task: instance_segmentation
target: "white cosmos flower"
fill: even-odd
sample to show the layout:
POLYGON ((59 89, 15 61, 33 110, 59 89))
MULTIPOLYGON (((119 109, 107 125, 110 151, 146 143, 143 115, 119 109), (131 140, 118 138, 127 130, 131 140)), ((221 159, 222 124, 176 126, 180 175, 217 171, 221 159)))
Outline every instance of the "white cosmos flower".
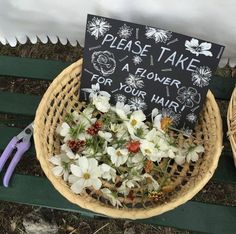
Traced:
POLYGON ((63 176, 64 181, 66 181, 68 180, 69 172, 69 166, 70 160, 67 155, 63 154, 59 154, 51 157, 49 159, 50 162, 56 166, 54 167, 53 167, 52 171, 55 176, 63 176))
POLYGON ((107 111, 111 108, 110 107, 109 101, 110 97, 108 97, 100 95, 94 95, 93 98, 93 105, 95 105, 96 109, 104 113, 109 112, 107 111))
POLYGON ((112 163, 115 164, 116 167, 120 167, 119 166, 124 164, 127 161, 128 157, 128 150, 126 149, 116 149, 113 147, 107 147, 107 151, 108 155, 110 155, 112 163))
POLYGON ((74 193, 79 194, 83 191, 83 189, 91 186, 96 190, 100 189, 102 185, 102 181, 98 178, 101 177, 101 173, 100 169, 98 165, 98 161, 94 158, 88 159, 85 157, 80 157, 78 160, 77 165, 73 164, 71 166, 71 171, 73 176, 68 179, 72 183, 71 188, 74 193))
POLYGON ((101 138, 105 139, 107 142, 111 142, 112 140, 112 134, 110 132, 100 131, 99 130, 98 134, 101 138))
POLYGON ((70 133, 71 129, 69 125, 65 122, 63 122, 62 125, 57 127, 56 132, 65 139, 62 140, 65 142, 69 140, 70 139, 71 139, 70 133))
POLYGON ((212 45, 213 44, 206 42, 202 42, 200 45, 198 39, 192 38, 191 41, 186 40, 185 43, 186 50, 187 50, 196 55, 197 56, 201 54, 204 54, 202 55, 213 57, 212 52, 208 51, 211 49, 212 45))
POLYGON ((130 106, 126 104, 126 105, 122 102, 117 102, 115 107, 112 107, 112 110, 115 111, 118 116, 123 120, 128 120, 127 115, 131 113, 130 106))
POLYGON ((103 192, 103 196, 109 200, 113 206, 120 207, 118 206, 122 207, 122 206, 121 202, 117 199, 117 196, 113 193, 112 192, 112 191, 107 188, 102 188, 104 189, 101 189, 102 194, 103 192))
POLYGON ((188 150, 187 154, 186 159, 188 163, 191 161, 196 162, 198 160, 199 156, 199 154, 204 152, 204 147, 201 145, 199 145, 195 147, 188 150))
POLYGON ((186 150, 184 149, 179 149, 177 153, 176 154, 175 159, 174 157, 175 162, 179 165, 183 165, 185 163, 186 157, 186 150))
POLYGON ((145 139, 150 142, 154 142, 152 143, 157 144, 160 138, 158 133, 156 129, 154 127, 151 131, 147 132, 146 136, 145 134, 145 139))
POLYGON ((148 189, 149 192, 153 191, 157 191, 158 190, 160 186, 158 182, 149 174, 146 173, 142 176, 146 179, 147 183, 148 189))
POLYGON ((110 180, 114 181, 112 182, 115 183, 116 175, 117 177, 116 172, 116 170, 108 165, 104 163, 101 166, 100 164, 101 176, 101 177, 109 181, 110 180))
POLYGON ((155 144, 151 142, 144 139, 143 139, 141 140, 140 141, 140 149, 143 155, 147 157, 149 159, 153 161, 160 161, 160 154, 159 154, 157 149, 155 148, 155 144))
POLYGON ((160 113, 159 112, 157 108, 155 108, 152 110, 151 117, 153 125, 153 127, 158 128, 156 129, 161 130, 161 124, 162 114, 160 113))
POLYGON ((77 124, 82 124, 82 126, 86 129, 91 126, 91 124, 95 123, 97 119, 96 118, 92 118, 92 114, 94 110, 95 109, 91 107, 87 107, 87 108, 83 110, 82 114, 79 114, 79 113, 75 111, 72 113, 74 120, 77 124))

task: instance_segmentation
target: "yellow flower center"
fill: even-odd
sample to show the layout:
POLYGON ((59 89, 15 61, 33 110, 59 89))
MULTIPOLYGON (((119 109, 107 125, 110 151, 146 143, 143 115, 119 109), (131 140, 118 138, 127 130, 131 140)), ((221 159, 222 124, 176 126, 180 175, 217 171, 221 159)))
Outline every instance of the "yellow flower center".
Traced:
POLYGON ((83 176, 85 180, 86 178, 86 180, 90 178, 90 174, 88 173, 84 173, 83 176))
POLYGON ((116 152, 117 156, 122 156, 123 155, 119 150, 116 152))
POLYGON ((172 123, 172 119, 169 117, 165 117, 161 119, 161 128, 162 130, 166 130, 172 123))
POLYGON ((137 120, 133 119, 132 118, 131 124, 133 127, 137 124, 137 120))
POLYGON ((146 154, 151 154, 151 151, 148 149, 146 149, 144 150, 146 154))

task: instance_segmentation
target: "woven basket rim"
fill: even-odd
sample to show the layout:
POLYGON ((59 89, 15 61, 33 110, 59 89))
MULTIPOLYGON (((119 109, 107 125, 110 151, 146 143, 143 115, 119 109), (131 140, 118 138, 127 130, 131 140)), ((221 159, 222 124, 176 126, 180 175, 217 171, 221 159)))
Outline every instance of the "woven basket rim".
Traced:
POLYGON ((207 98, 210 102, 215 114, 216 118, 217 131, 216 134, 217 139, 215 143, 214 149, 215 149, 214 155, 214 159, 208 170, 205 174, 203 178, 197 182, 192 190, 180 197, 165 204, 156 207, 145 209, 144 208, 140 209, 135 208, 131 209, 120 209, 106 206, 98 202, 94 202, 92 198, 89 202, 87 197, 85 202, 85 199, 83 196, 74 194, 66 183, 62 183, 60 179, 54 176, 49 166, 49 162, 45 159, 42 150, 40 130, 40 113, 42 113, 44 106, 48 101, 49 96, 53 91, 55 86, 62 81, 60 79, 66 74, 78 66, 82 66, 83 59, 81 59, 76 62, 72 64, 60 73, 54 80, 43 97, 39 105, 37 110, 36 115, 34 122, 34 138, 37 157, 44 172, 55 188, 65 197, 71 202, 78 205, 82 208, 92 210, 93 212, 102 214, 106 216, 108 215, 115 218, 142 219, 152 217, 173 209, 189 200, 203 188, 213 175, 217 167, 220 155, 221 155, 223 139, 222 122, 219 109, 214 97, 210 90, 207 92, 207 98))
POLYGON ((228 135, 230 142, 233 154, 234 162, 236 168, 236 140, 234 134, 231 133, 231 122, 233 119, 233 115, 234 111, 233 113, 234 106, 236 105, 235 101, 236 103, 236 87, 235 87, 232 93, 228 108, 227 115, 228 134, 228 135))

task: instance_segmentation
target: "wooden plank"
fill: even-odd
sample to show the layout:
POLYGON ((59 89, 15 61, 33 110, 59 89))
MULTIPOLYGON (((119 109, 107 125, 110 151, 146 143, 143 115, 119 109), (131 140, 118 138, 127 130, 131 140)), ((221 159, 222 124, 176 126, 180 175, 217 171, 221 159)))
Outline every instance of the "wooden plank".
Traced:
MULTIPOLYGON (((232 183, 236 183, 236 172, 233 161, 232 153, 231 149, 224 149, 222 154, 220 158, 219 164, 213 177, 214 180, 219 182, 232 183)), ((1 135, 0 142, 0 151, 3 151, 9 141, 13 136, 18 134, 21 130, 22 129, 9 127, 4 126, 0 126, 0 131, 1 135)), ((34 147, 31 147, 30 151, 27 153, 35 155, 35 151, 34 147)), ((28 122, 26 125, 29 124, 28 122)))
POLYGON ((41 99, 41 97, 34 95, 21 94, 17 93, 4 92, 0 92, 0 112, 3 113, 15 114, 26 115, 31 115, 31 116, 35 114, 37 107, 41 99))
POLYGON ((0 75, 10 76, 17 77, 22 77, 36 79, 48 80, 52 80, 54 78, 66 67, 72 63, 68 62, 57 61, 41 59, 24 58, 8 56, 0 56, 0 75))
MULTIPOLYGON (((236 229, 236 208, 224 206, 190 201, 183 205, 173 210, 159 216, 143 220, 138 220, 137 222, 147 223, 155 225, 169 226, 184 229, 202 232, 217 233, 233 233, 236 229)), ((65 210, 81 213, 86 216, 95 217, 99 215, 86 210, 74 205, 69 202, 57 192, 47 179, 42 177, 36 177, 21 175, 14 175, 9 188, 0 187, 0 199, 2 200, 26 204, 65 210)))

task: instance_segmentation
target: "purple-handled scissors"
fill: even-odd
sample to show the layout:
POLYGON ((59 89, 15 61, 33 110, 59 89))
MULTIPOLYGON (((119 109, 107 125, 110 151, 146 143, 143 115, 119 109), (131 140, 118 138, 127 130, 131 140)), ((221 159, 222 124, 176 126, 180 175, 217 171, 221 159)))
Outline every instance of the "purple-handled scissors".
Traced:
POLYGON ((29 149, 31 144, 30 141, 31 138, 33 133, 33 121, 32 123, 28 125, 25 129, 16 136, 13 137, 6 147, 2 154, 0 158, 0 172, 1 172, 7 160, 16 148, 16 152, 13 158, 8 167, 3 179, 3 185, 8 188, 9 181, 11 177, 16 166, 22 157, 25 152, 29 149))

